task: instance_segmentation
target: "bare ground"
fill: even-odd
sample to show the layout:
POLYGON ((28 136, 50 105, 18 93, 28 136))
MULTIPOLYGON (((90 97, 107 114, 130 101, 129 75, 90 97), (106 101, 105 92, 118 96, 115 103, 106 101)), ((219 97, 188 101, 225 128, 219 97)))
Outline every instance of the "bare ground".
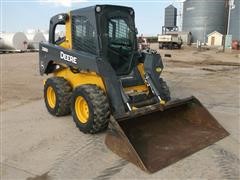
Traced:
POLYGON ((240 91, 240 59, 236 57, 237 52, 229 53, 217 53, 214 51, 199 51, 190 49, 172 51, 166 50, 161 51, 161 54, 164 59, 165 69, 162 76, 167 80, 174 98, 181 98, 193 95, 200 99, 201 101, 231 135, 224 139, 156 173, 150 175, 143 172, 130 163, 120 158, 107 149, 104 143, 104 139, 105 133, 97 135, 87 135, 78 131, 73 122, 71 116, 56 118, 47 113, 42 97, 43 82, 43 77, 39 76, 38 69, 38 53, 6 54, 0 54, 2 79, 1 98, 1 143, 3 151, 1 162, 1 175, 3 179, 26 179, 30 180, 51 179, 137 179, 223 179, 239 179, 240 159, 239 151, 240 149, 240 111, 240 99, 239 95, 240 91), (164 57, 165 54, 171 54, 171 58, 164 57))

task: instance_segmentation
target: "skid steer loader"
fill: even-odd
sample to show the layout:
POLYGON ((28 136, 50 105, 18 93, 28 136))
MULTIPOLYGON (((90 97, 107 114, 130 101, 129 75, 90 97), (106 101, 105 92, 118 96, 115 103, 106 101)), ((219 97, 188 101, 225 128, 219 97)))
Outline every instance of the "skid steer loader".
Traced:
POLYGON ((90 7, 74 10, 66 14, 64 13, 53 16, 50 21, 49 42, 40 44, 39 59, 40 75, 52 74, 44 83, 44 96, 46 107, 51 114, 57 116, 63 116, 71 113, 77 127, 84 133, 97 133, 108 128, 105 143, 112 151, 150 173, 154 172, 183 158, 229 135, 195 97, 171 101, 169 89, 166 83, 160 76, 163 69, 162 57, 152 50, 146 51, 138 51, 137 46, 136 30, 134 19, 134 10, 129 7, 106 5, 97 5, 90 7), (56 38, 56 29, 58 25, 65 26, 65 36, 56 38))

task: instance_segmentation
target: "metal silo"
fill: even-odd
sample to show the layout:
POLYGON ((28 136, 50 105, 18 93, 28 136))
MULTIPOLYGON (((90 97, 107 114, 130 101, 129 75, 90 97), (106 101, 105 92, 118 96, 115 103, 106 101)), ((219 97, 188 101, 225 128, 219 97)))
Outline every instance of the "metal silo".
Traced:
POLYGON ((191 32, 193 36, 193 42, 197 42, 195 41, 199 40, 202 42, 207 42, 207 35, 214 31, 217 31, 223 34, 224 32, 224 22, 225 14, 224 16, 225 8, 225 0, 186 0, 183 5, 183 31, 191 32))
POLYGON ((172 5, 171 5, 165 8, 165 27, 176 27, 177 23, 177 9, 172 5))
POLYGON ((177 22, 177 8, 176 8, 172 5, 171 5, 165 8, 165 19, 164 26, 162 28, 162 34, 166 34, 167 32, 174 31, 178 31, 177 22))
POLYGON ((232 35, 232 39, 235 40, 240 40, 240 0, 235 0, 234 3, 234 5, 230 13, 230 23, 229 34, 232 35))

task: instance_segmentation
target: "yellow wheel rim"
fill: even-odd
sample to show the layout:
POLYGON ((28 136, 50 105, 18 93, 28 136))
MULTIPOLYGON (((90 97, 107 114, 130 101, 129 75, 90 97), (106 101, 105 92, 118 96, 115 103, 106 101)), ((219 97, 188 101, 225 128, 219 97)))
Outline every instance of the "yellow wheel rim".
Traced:
POLYGON ((76 115, 78 119, 81 123, 86 123, 88 121, 89 115, 89 108, 87 102, 82 96, 78 96, 75 101, 75 109, 76 115))
POLYGON ((55 108, 56 102, 56 95, 53 88, 50 86, 47 88, 47 100, 49 105, 52 109, 55 108))

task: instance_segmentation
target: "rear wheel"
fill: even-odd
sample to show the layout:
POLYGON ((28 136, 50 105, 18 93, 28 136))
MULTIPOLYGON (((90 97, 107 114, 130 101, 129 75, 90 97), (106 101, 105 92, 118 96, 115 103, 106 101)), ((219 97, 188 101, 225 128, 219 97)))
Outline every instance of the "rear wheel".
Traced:
POLYGON ((161 95, 160 95, 162 99, 166 101, 167 102, 171 100, 171 97, 169 88, 166 82, 161 78, 159 78, 160 86, 161 87, 160 90, 159 89, 161 95))
POLYGON ((44 86, 44 96, 45 104, 49 112, 53 115, 58 116, 62 116, 66 115, 70 113, 70 101, 71 93, 72 89, 68 81, 61 77, 51 77, 53 78, 48 78, 44 86))
POLYGON ((72 115, 77 127, 79 128, 79 130, 85 133, 89 133, 94 134, 99 132, 107 128, 109 122, 110 114, 109 105, 106 97, 101 89, 94 85, 84 85, 77 87, 73 92, 73 93, 71 101, 71 107, 72 115))

